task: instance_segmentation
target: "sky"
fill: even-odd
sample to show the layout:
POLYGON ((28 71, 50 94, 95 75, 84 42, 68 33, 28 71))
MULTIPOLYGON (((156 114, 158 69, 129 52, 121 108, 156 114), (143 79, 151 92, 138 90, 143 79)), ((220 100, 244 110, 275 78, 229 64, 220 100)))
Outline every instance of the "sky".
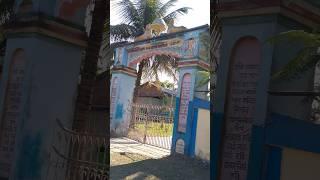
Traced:
MULTIPOLYGON (((191 28, 207 24, 209 25, 210 23, 210 0, 179 0, 176 4, 176 6, 171 10, 179 9, 177 8, 184 7, 190 7, 192 8, 187 15, 181 16, 176 20, 175 25, 176 26, 184 26, 188 28, 191 28)), ((117 10, 116 3, 120 1, 121 0, 114 0, 110 2, 111 7, 110 8, 110 24, 113 25, 120 24, 122 21, 120 17, 118 15, 119 12, 117 10)), ((173 78, 169 76, 164 73, 159 73, 161 74, 160 79, 160 81, 163 81, 168 80, 169 82, 173 82, 173 78)), ((167 0, 162 1, 166 3, 167 0)))
MULTIPOLYGON (((187 15, 181 16, 180 17, 175 23, 176 26, 184 26, 188 28, 190 28, 200 26, 206 24, 210 24, 210 0, 180 0, 176 3, 176 7, 173 8, 173 10, 178 8, 181 7, 191 7, 192 9, 187 15)), ((113 25, 118 24, 122 22, 120 17, 118 16, 118 12, 115 4, 121 0, 113 0, 112 2, 111 0, 110 15, 110 24, 113 25)), ((162 1, 166 3, 166 0, 162 1)))

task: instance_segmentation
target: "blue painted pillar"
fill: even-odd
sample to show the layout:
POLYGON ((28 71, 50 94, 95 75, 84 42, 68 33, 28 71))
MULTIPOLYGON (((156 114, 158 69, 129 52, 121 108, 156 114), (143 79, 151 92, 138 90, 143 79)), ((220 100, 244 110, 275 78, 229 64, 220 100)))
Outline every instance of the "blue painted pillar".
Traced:
POLYGON ((282 150, 280 147, 270 146, 267 149, 268 154, 264 157, 266 157, 266 171, 263 178, 261 179, 266 180, 280 180, 281 178, 281 164, 282 154, 282 150))
POLYGON ((131 105, 133 97, 134 90, 136 78, 136 72, 134 69, 122 66, 117 66, 113 68, 112 72, 111 89, 110 94, 111 99, 111 103, 110 116, 111 114, 110 129, 111 135, 122 136, 127 135, 130 121, 131 119, 131 105))
POLYGON ((1 117, 0 136, 0 178, 15 180, 39 180, 46 179, 46 174, 51 167, 53 159, 55 155, 52 149, 52 144, 57 138, 55 133, 56 119, 60 119, 65 126, 71 127, 73 119, 74 106, 77 95, 77 88, 81 62, 86 45, 86 37, 84 23, 86 9, 89 2, 88 0, 71 1, 55 0, 15 0, 15 10, 17 17, 14 23, 5 26, 8 36, 0 88, 0 113, 1 117))
POLYGON ((179 77, 178 90, 176 100, 176 104, 174 120, 174 125, 172 143, 171 152, 174 153, 184 154, 188 156, 194 156, 194 138, 191 136, 195 136, 195 130, 193 120, 198 117, 194 117, 194 109, 193 100, 196 98, 206 99, 206 93, 196 91, 204 91, 208 90, 208 86, 206 85, 199 87, 198 83, 200 79, 197 76, 198 71, 202 70, 202 71, 208 68, 208 64, 204 63, 207 66, 199 66, 199 61, 192 61, 188 63, 180 62, 179 69, 179 77))

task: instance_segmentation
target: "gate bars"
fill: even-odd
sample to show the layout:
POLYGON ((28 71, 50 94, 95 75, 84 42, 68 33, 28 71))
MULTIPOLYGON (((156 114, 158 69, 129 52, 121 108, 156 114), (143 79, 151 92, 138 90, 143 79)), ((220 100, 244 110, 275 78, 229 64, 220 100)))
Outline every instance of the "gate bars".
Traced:
POLYGON ((131 125, 128 132, 128 138, 138 141, 142 143, 151 145, 167 149, 170 149, 171 147, 173 128, 173 122, 174 108, 167 106, 156 105, 146 104, 131 104, 132 109, 131 110, 131 125))
POLYGON ((52 152, 50 158, 50 164, 47 170, 46 175, 46 180, 107 180, 109 173, 109 141, 108 136, 83 133, 79 133, 65 128, 59 120, 57 120, 58 124, 58 129, 56 132, 56 142, 52 146, 52 152))

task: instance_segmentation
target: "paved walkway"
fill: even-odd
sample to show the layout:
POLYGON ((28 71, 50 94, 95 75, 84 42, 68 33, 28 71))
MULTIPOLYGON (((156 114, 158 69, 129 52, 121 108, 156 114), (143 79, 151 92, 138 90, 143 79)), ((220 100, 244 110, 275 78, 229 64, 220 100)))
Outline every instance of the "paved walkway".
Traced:
POLYGON ((173 136, 166 137, 162 137, 154 136, 148 137, 147 135, 146 139, 146 143, 152 145, 159 147, 162 147, 166 149, 171 149, 172 137, 173 136))
POLYGON ((136 141, 126 138, 112 138, 110 141, 110 150, 111 156, 110 162, 111 166, 110 173, 110 179, 113 180, 190 180, 210 180, 210 169, 209 164, 200 161, 195 159, 179 155, 170 156, 170 151, 168 150, 149 145, 142 144, 136 141))
POLYGON ((149 145, 140 143, 136 141, 126 138, 111 138, 110 143, 110 152, 112 153, 116 152, 117 153, 123 153, 121 152, 136 154, 149 157, 153 159, 159 159, 170 155, 170 150, 164 149, 149 145))

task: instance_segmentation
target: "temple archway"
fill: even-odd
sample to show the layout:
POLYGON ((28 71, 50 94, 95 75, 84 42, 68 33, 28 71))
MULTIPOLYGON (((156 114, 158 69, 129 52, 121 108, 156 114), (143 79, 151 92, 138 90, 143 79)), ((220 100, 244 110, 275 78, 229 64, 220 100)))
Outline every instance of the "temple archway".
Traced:
POLYGON ((132 102, 137 74, 137 65, 143 60, 160 55, 165 55, 176 59, 178 64, 177 69, 179 76, 178 86, 175 100, 177 104, 173 108, 173 134, 170 138, 170 145, 165 147, 172 151, 191 155, 194 151, 194 140, 191 135, 194 132, 193 113, 194 108, 193 101, 206 101, 209 105, 209 99, 203 96, 198 91, 207 91, 209 86, 198 86, 197 84, 200 80, 197 76, 198 71, 209 71, 209 50, 203 41, 203 35, 209 36, 209 29, 208 25, 201 26, 173 33, 162 34, 158 36, 124 44, 121 44, 115 48, 114 65, 112 72, 112 77, 111 84, 112 90, 111 94, 116 94, 118 95, 111 109, 113 116, 111 119, 110 131, 118 136, 127 136, 129 127, 132 120, 132 102), (182 142, 182 140, 184 145, 181 150, 179 143, 176 147, 176 142, 182 142), (120 82, 116 85, 113 84, 115 78, 120 82))

